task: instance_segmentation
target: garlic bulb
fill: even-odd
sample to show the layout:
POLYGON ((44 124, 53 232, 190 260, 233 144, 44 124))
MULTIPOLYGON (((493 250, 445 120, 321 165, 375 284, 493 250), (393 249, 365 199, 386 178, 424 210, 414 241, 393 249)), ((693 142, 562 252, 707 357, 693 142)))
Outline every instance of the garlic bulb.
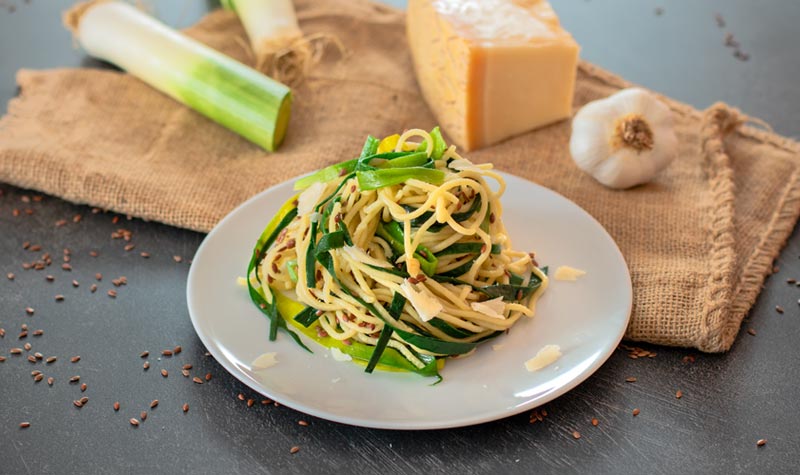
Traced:
POLYGON ((602 184, 612 188, 627 188, 648 182, 675 158, 677 151, 677 138, 674 131, 671 110, 651 93, 639 88, 628 88, 603 99, 591 102, 580 109, 573 119, 570 146, 571 155, 578 167, 590 174, 602 184))

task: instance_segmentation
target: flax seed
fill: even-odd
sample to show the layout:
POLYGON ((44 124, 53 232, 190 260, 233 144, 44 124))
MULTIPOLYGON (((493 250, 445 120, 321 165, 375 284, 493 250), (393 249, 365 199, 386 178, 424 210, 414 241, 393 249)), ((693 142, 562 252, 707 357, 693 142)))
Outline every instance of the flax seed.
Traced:
POLYGON ((44 358, 43 354, 39 352, 35 352, 34 355, 34 356, 36 359, 37 360, 42 360, 44 358))
POLYGON ((112 289, 107 292, 107 295, 111 298, 115 298, 117 297, 117 293, 116 291, 112 289))
POLYGON ((146 259, 150 257, 150 254, 147 252, 140 252, 140 255, 141 257, 146 259))
POLYGON ((760 447, 764 446, 767 442, 767 440, 765 439, 759 439, 756 444, 759 448, 760 447))
POLYGON ((83 406, 83 402, 82 404, 80 400, 74 400, 73 403, 77 408, 82 408, 83 406))
POLYGON ((237 395, 237 399, 241 400, 239 401, 243 401, 245 400, 245 396, 241 393, 240 393, 237 395))
POLYGON ((147 358, 149 355, 149 351, 145 351, 140 354, 140 358, 147 358))
POLYGON ((32 334, 33 336, 38 337, 43 335, 44 333, 42 329, 36 329, 32 334))
POLYGON ((28 332, 26 331, 21 331, 19 335, 18 334, 18 339, 23 339, 27 337, 28 336, 28 332))
POLYGON ((25 311, 26 311, 27 314, 31 316, 34 315, 34 309, 30 307, 26 307, 25 311))
POLYGON ((626 382, 631 383, 638 381, 636 377, 629 377, 625 379, 626 382))
POLYGON ((138 427, 140 423, 139 422, 136 418, 130 418, 129 421, 130 424, 135 427, 138 427))
POLYGON ((149 414, 145 411, 141 411, 140 415, 140 419, 143 421, 145 421, 147 419, 148 415, 149 414))
POLYGON ((143 364, 143 368, 144 370, 148 370, 150 367, 150 365, 148 361, 145 361, 143 364))
POLYGON ((37 361, 37 359, 33 356, 28 356, 27 359, 29 362, 35 364, 37 361))
POLYGON ((683 394, 681 390, 677 390, 675 394, 676 399, 681 399, 683 395, 683 394))
POLYGON ((163 368, 160 372, 163 377, 166 378, 168 377, 168 371, 164 369, 163 368))
POLYGON ((192 380, 194 383, 199 384, 203 384, 203 380, 202 379, 198 377, 194 377, 192 380))
POLYGON ((77 280, 73 280, 72 283, 72 285, 74 288, 78 288, 79 286, 79 282, 77 280))
POLYGON ((155 400, 153 400, 150 404, 150 408, 152 409, 158 406, 159 402, 157 399, 155 400))
POLYGON ((290 449, 290 453, 293 454, 295 454, 300 451, 300 447, 298 446, 294 446, 290 449))
POLYGON ((82 383, 80 387, 81 392, 85 392, 87 388, 87 384, 86 383, 82 383))
POLYGON ((640 410, 638 408, 634 408, 632 412, 633 416, 638 416, 640 414, 640 410))
POLYGON ((172 350, 173 352, 173 354, 180 354, 182 351, 182 347, 179 345, 172 350))
POLYGON ((61 267, 63 271, 70 271, 72 270, 72 266, 68 263, 63 263, 61 267))
POLYGON ((114 401, 113 408, 115 412, 119 411, 120 407, 120 403, 119 402, 115 402, 114 401))
POLYGON ((19 427, 23 429, 29 428, 31 424, 28 422, 23 422, 19 424, 19 427))
POLYGON ((193 366, 190 364, 184 364, 182 368, 184 370, 188 370, 192 369, 193 366))
POLYGON ((98 257, 99 253, 96 251, 93 250, 89 252, 89 255, 92 257, 98 257))
POLYGON ((26 351, 30 351, 32 347, 32 345, 28 342, 29 343, 25 343, 23 347, 26 351))
POLYGON ((47 364, 51 364, 55 362, 56 362, 57 358, 53 356, 52 356, 50 357, 49 357, 45 360, 47 364))
POLYGON ((79 375, 76 375, 72 377, 69 380, 70 383, 76 383, 81 380, 79 375))
POLYGON ((81 359, 81 357, 79 356, 73 356, 70 360, 71 363, 76 363, 80 361, 81 359))
POLYGON ((188 378, 190 376, 190 372, 187 370, 181 370, 181 372, 183 376, 188 378))
POLYGON ((211 373, 207 373, 204 378, 206 382, 207 381, 210 381, 212 379, 212 375, 211 373))
POLYGON ((182 257, 178 255, 174 255, 173 258, 174 262, 179 263, 181 263, 183 259, 182 258, 182 257))
POLYGON ((18 355, 22 353, 22 349, 20 348, 11 348, 10 350, 10 354, 14 355, 18 355))
POLYGON ((303 426, 307 426, 310 424, 307 421, 301 420, 299 422, 298 420, 298 425, 303 426))
POLYGON ((255 403, 254 399, 248 399, 246 403, 247 405, 247 407, 253 407, 253 406, 255 403))
POLYGON ((778 304, 775 308, 776 312, 780 313, 778 314, 783 314, 784 312, 784 308, 779 305, 778 304))
POLYGON ((60 294, 55 296, 55 301, 58 302, 62 301, 66 298, 62 295, 60 294))
POLYGON ((135 245, 133 244, 129 244, 123 247, 124 251, 128 252, 134 249, 135 247, 135 245))
POLYGON ((47 275, 45 278, 47 282, 54 282, 55 278, 53 275, 47 275))
POLYGON ((15 279, 15 275, 16 274, 8 272, 7 275, 8 280, 13 281, 15 279))
POLYGON ((48 377, 47 379, 47 383, 50 387, 51 386, 53 385, 55 380, 54 379, 53 377, 48 377))
POLYGON ((263 399, 262 401, 261 399, 261 404, 264 405, 268 405, 274 402, 268 399, 263 399))
POLYGON ((173 352, 170 350, 164 350, 161 352, 162 356, 170 357, 173 356, 173 352))
POLYGON ((78 400, 84 405, 85 405, 89 402, 89 398, 85 396, 78 400))
POLYGON ((98 288, 96 284, 92 284, 90 288, 90 292, 93 293, 95 293, 97 289, 98 288))
POLYGON ((756 336, 757 333, 755 329, 751 328, 750 327, 747 331, 747 333, 753 336, 756 336))
POLYGON ((592 418, 591 423, 593 426, 597 427, 599 424, 599 420, 596 418, 592 418))
POLYGON ((0 356, 0 363, 5 362, 7 358, 4 356, 0 356))
POLYGON ((182 407, 182 411, 185 413, 188 412, 189 408, 189 405, 186 403, 184 403, 182 407))
POLYGON ((577 431, 573 431, 572 434, 573 438, 576 439, 576 440, 581 438, 581 434, 577 431))
POLYGON ((34 381, 38 383, 39 382, 43 380, 44 378, 43 373, 42 375, 41 373, 34 376, 34 381))

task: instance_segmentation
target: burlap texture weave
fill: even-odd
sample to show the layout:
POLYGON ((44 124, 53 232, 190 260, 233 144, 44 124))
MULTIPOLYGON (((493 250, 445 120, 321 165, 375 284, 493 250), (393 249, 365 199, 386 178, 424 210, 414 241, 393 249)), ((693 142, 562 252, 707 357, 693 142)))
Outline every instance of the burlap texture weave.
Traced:
MULTIPOLYGON (((308 34, 323 32, 336 34, 351 52, 344 61, 331 54, 296 91, 288 138, 277 153, 269 154, 125 74, 111 71, 76 69, 19 72, 20 97, 11 102, 8 113, 0 122, 0 181, 38 190, 70 200, 200 231, 208 231, 234 207, 265 188, 353 155, 367 134, 384 135, 414 127, 429 128, 436 124, 417 88, 405 39, 403 13, 368 1, 298 0, 296 5, 303 30, 308 34)), ((567 149, 571 125, 565 121, 468 155, 475 161, 492 161, 501 169, 547 186, 578 203, 604 225, 621 248, 631 271, 634 289, 633 316, 626 335, 628 339, 716 352, 728 350, 800 212, 800 145, 787 139, 738 125, 739 113, 721 104, 704 113, 665 98, 674 112, 681 147, 678 159, 651 184, 626 191, 611 191, 574 167, 567 149)), ((238 39, 245 34, 232 13, 217 10, 186 33, 246 63, 252 59, 238 39)), ((630 85, 623 80, 584 62, 579 69, 575 108, 630 85)))

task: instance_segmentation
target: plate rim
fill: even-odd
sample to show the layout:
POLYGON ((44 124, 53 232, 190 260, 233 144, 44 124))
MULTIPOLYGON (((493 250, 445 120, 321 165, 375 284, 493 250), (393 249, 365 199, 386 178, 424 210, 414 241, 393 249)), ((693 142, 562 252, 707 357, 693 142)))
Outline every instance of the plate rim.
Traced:
MULTIPOLYGON (((186 282, 186 300, 192 326, 206 349, 223 368, 236 379, 258 393, 300 412, 329 421, 359 427, 390 430, 437 430, 471 426, 508 418, 552 401, 574 389, 598 371, 612 355, 622 340, 631 318, 633 299, 632 281, 628 264, 617 243, 600 222, 580 205, 554 190, 512 173, 495 170, 505 178, 512 177, 544 191, 554 194, 575 206, 601 230, 612 245, 615 253, 623 264, 627 284, 624 290, 624 296, 627 300, 626 319, 621 329, 608 347, 603 346, 601 353, 587 368, 576 377, 539 398, 532 399, 509 409, 493 411, 478 417, 463 417, 445 422, 436 421, 429 423, 416 421, 409 423, 404 420, 382 421, 366 418, 340 416, 289 398, 275 397, 256 381, 249 377, 234 364, 228 360, 210 336, 206 334, 198 322, 192 298, 192 283, 197 277, 197 266, 191 265, 186 282)), ((303 174, 270 186, 238 205, 213 227, 203 240, 194 255, 192 262, 196 261, 213 237, 223 229, 226 222, 254 202, 278 188, 291 183, 310 174, 303 174)))

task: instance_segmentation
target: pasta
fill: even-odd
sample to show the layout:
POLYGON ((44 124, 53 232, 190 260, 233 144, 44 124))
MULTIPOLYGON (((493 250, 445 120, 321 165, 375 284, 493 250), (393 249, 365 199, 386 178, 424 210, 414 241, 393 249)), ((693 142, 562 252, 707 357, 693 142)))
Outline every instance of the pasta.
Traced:
POLYGON ((306 307, 299 315, 282 317, 315 330, 318 337, 347 346, 366 345, 372 353, 367 364, 368 372, 381 363, 382 354, 392 349, 420 371, 444 357, 472 352, 477 344, 507 331, 523 316, 533 316, 536 302, 546 288, 549 280, 530 253, 513 249, 504 225, 500 198, 505 188, 504 179, 487 164, 474 164, 458 154, 454 146, 446 147, 437 127, 431 132, 415 129, 378 141, 370 136, 361 157, 323 170, 297 183, 305 188, 292 203, 296 210, 280 231, 274 230, 274 242, 256 249, 251 277, 264 306, 274 306, 275 292, 285 293, 306 307))

